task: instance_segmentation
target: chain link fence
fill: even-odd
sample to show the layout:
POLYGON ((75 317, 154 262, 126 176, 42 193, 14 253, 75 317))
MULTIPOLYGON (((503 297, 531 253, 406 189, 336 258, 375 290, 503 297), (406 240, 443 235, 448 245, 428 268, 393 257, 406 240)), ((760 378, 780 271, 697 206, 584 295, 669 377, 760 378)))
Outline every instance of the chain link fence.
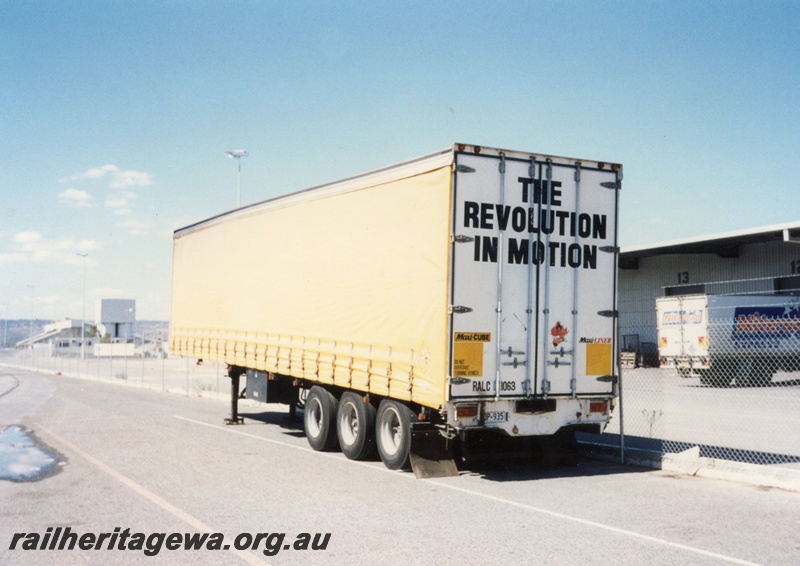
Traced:
POLYGON ((736 281, 705 285, 705 290, 724 289, 729 294, 669 294, 650 301, 622 296, 620 324, 622 412, 618 409, 606 433, 624 435, 625 446, 641 447, 666 453, 679 453, 694 448, 703 457, 755 464, 800 468, 800 355, 800 297, 769 295, 746 291, 749 282, 736 281))
POLYGON ((47 343, 24 349, 0 349, 0 363, 50 374, 79 377, 114 384, 162 391, 190 396, 226 399, 230 398, 230 384, 226 365, 217 362, 201 361, 162 354, 155 356, 132 355, 96 357, 87 354, 83 359, 76 355, 54 355, 47 343))

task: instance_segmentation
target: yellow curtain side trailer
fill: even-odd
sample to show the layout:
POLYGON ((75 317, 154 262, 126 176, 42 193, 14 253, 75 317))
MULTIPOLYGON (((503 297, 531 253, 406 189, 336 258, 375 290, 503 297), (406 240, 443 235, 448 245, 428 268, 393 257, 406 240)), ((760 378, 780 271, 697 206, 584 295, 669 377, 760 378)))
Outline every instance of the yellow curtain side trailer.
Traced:
POLYGON ((247 397, 294 406, 303 391, 305 435, 316 450, 339 448, 351 459, 368 458, 376 448, 387 467, 398 469, 410 462, 421 476, 456 468, 430 464, 450 459, 428 448, 465 440, 472 433, 487 431, 507 437, 551 436, 580 429, 601 431, 610 417, 616 389, 616 285, 618 196, 622 177, 621 165, 458 144, 446 150, 377 171, 238 209, 175 231, 170 345, 174 354, 228 363, 232 380, 233 420, 240 375, 247 375, 247 397))

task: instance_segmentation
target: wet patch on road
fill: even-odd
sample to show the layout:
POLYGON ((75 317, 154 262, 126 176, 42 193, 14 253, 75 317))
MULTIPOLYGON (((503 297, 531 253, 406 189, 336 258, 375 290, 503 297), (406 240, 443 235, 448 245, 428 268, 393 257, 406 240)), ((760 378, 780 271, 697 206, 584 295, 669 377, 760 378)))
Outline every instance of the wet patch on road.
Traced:
POLYGON ((0 397, 10 393, 19 385, 19 381, 14 375, 10 374, 0 374, 0 397))
POLYGON ((66 461, 60 456, 37 439, 32 432, 19 425, 13 425, 0 432, 0 480, 7 480, 15 482, 29 482, 42 480, 58 472, 66 461))

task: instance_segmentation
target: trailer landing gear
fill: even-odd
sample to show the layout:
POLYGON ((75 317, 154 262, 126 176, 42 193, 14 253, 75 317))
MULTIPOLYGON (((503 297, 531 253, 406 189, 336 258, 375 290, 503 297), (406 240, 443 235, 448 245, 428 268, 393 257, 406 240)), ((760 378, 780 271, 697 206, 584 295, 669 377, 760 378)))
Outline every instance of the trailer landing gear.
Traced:
POLYGON ((244 424, 244 419, 238 415, 238 400, 240 396, 239 390, 240 384, 240 376, 246 372, 243 368, 236 366, 228 366, 228 374, 231 379, 231 418, 225 418, 225 423, 228 425, 239 425, 244 424))

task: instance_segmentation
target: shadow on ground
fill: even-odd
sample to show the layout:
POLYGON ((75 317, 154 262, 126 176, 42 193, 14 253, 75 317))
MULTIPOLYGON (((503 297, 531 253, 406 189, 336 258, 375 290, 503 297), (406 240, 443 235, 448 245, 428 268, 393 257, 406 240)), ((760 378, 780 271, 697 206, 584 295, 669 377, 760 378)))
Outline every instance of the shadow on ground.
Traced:
MULTIPOLYGON (((466 449, 457 445, 453 453, 460 475, 476 475, 491 481, 521 481, 647 472, 648 468, 612 463, 606 457, 602 460, 593 457, 594 448, 583 444, 577 444, 562 452, 550 450, 551 446, 544 446, 532 439, 504 439, 495 435, 488 435, 476 444, 472 444, 466 449)), ((304 437, 303 413, 301 408, 294 419, 290 418, 288 411, 282 412, 245 410, 238 413, 249 425, 260 423, 280 427, 287 436, 304 437)), ((375 454, 369 461, 381 461, 375 454)))

